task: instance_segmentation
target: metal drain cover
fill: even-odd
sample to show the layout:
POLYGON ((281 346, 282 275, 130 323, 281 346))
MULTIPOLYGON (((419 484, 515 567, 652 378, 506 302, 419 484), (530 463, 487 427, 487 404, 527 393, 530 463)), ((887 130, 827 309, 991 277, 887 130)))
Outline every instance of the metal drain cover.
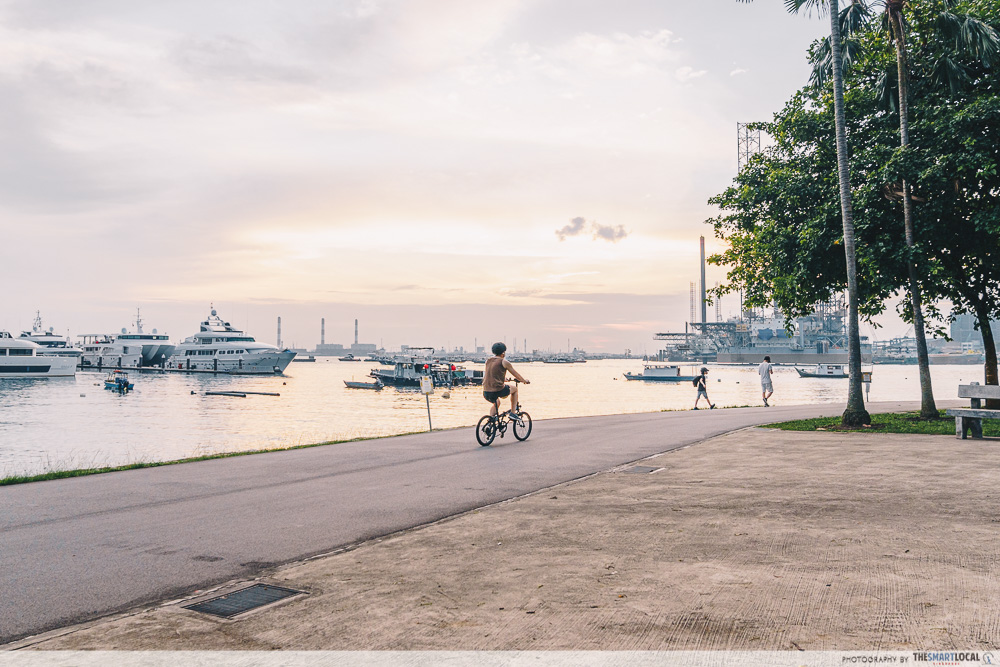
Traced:
POLYGON ((634 466, 623 471, 627 473, 638 474, 647 474, 656 472, 663 469, 662 467, 638 466, 634 466))
POLYGON ((231 593, 183 607, 183 608, 227 618, 231 618, 235 616, 257 608, 262 607, 286 598, 305 593, 301 591, 266 584, 256 584, 247 588, 231 593))

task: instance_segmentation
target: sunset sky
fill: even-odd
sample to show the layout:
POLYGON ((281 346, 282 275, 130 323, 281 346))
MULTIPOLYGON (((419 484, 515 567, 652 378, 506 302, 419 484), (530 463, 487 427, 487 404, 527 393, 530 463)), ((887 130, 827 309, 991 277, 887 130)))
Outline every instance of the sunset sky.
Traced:
MULTIPOLYGON (((313 347, 319 340, 319 317, 327 320, 327 342, 353 342, 353 318, 360 318, 362 343, 466 346, 504 338, 540 348, 655 351, 652 332, 682 328, 689 312, 688 283, 698 279, 698 236, 714 248, 706 200, 727 185, 737 170, 736 123, 769 118, 808 77, 806 46, 828 28, 818 17, 786 15, 781 1, 535 0, 264 1, 0 0, 0 280, 0 329, 27 329, 36 310, 60 333, 112 332, 131 324, 140 305, 146 324, 179 339, 192 334, 213 302, 224 318, 273 344, 276 316, 283 316, 284 343, 313 347)), ((723 301, 723 316, 736 314, 738 301, 723 301)), ((720 269, 709 269, 709 283, 723 279, 720 269)))

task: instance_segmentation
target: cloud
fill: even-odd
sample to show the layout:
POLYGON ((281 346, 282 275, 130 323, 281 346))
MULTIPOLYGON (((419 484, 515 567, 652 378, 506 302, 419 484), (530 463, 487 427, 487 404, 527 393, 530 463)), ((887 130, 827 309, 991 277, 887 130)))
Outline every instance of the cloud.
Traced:
POLYGON ((629 233, 625 230, 623 225, 611 226, 600 225, 595 222, 592 226, 594 240, 601 239, 615 243, 627 237, 629 233))
POLYGON ((567 237, 576 236, 583 232, 586 221, 581 217, 576 217, 571 220, 570 224, 567 225, 555 232, 561 241, 565 240, 567 237))
MULTIPOLYGON (((589 230, 592 234, 594 240, 604 240, 616 243, 628 236, 628 231, 626 231, 623 225, 614 226, 608 225, 600 225, 596 221, 590 223, 589 230)), ((555 232, 561 242, 570 237, 582 235, 586 230, 586 220, 582 217, 576 217, 571 220, 569 224, 560 229, 555 232)))
POLYGON ((730 73, 730 77, 738 76, 739 75, 747 72, 747 69, 738 68, 733 70, 730 73))
POLYGON ((685 82, 703 75, 706 74, 706 70, 695 70, 689 66, 682 66, 675 71, 675 77, 680 81, 685 82))

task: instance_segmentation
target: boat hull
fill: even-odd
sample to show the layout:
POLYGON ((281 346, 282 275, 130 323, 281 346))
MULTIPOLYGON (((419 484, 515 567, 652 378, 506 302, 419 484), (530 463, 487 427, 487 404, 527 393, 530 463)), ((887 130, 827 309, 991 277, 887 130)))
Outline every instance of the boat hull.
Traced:
POLYGON ((624 377, 628 380, 638 380, 650 382, 670 383, 693 382, 696 376, 659 377, 652 376, 644 376, 640 374, 624 373, 624 377))
POLYGON ((23 357, 9 357, 0 362, 0 379, 9 378, 13 379, 63 377, 70 377, 75 376, 77 359, 73 357, 43 356, 27 356, 23 357))

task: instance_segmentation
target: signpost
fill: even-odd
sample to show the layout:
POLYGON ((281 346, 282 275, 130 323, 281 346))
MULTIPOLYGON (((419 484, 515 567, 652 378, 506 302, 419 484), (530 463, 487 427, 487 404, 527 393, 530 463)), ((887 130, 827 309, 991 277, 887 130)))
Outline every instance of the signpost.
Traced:
POLYGON ((862 371, 862 380, 864 384, 865 388, 866 400, 870 399, 869 398, 870 387, 872 378, 872 371, 862 371))
POLYGON ((422 376, 420 379, 420 390, 425 396, 427 407, 429 427, 429 431, 433 430, 431 418, 431 413, 429 403, 429 396, 434 390, 433 379, 429 376, 422 376))

